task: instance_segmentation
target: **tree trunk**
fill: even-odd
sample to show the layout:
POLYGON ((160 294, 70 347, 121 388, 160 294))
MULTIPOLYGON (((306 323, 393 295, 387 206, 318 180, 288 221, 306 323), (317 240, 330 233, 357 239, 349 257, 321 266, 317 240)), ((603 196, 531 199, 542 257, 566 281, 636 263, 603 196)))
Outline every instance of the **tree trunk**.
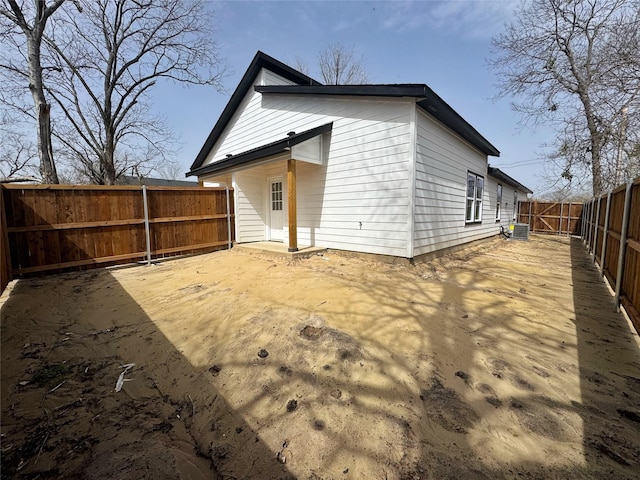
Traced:
POLYGON ((601 149, 598 139, 592 136, 591 166, 593 195, 596 197, 600 196, 603 192, 601 160, 601 149))
POLYGON ((595 114, 592 107, 591 100, 587 92, 587 87, 579 80, 581 90, 578 93, 583 105, 587 127, 590 135, 591 159, 592 187, 594 197, 598 197, 602 194, 603 186, 601 156, 603 146, 602 135, 598 127, 595 114))
POLYGON ((587 123, 590 134, 591 154, 591 162, 592 184, 593 196, 597 197, 601 195, 603 190, 602 165, 601 163, 602 157, 602 146, 601 134, 596 125, 593 114, 590 109, 587 109, 587 123))
POLYGON ((115 149, 114 142, 114 133, 107 128, 105 143, 104 153, 101 159, 102 164, 101 169, 103 173, 103 180, 105 185, 114 185, 116 181, 116 175, 114 161, 114 153, 115 149))
POLYGON ((38 150, 40 161, 40 166, 39 170, 42 178, 42 182, 48 184, 59 184, 57 172, 53 158, 53 152, 51 139, 50 120, 50 105, 46 103, 40 103, 38 110, 38 127, 37 131, 38 141, 38 150))
POLYGON ((59 181, 53 157, 53 152, 51 138, 50 113, 50 105, 47 103, 42 82, 42 70, 40 52, 41 37, 32 36, 28 41, 29 74, 30 78, 29 88, 32 94, 34 105, 38 115, 37 132, 37 137, 38 153, 40 161, 40 168, 39 168, 43 183, 52 184, 58 184, 59 181))

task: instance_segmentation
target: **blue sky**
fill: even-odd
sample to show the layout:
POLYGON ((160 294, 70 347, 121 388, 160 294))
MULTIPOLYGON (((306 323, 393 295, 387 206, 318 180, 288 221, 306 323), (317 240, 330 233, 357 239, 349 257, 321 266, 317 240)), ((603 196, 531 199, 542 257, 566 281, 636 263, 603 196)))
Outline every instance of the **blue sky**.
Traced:
POLYGON ((487 67, 487 60, 491 55, 491 38, 501 31, 517 4, 510 1, 406 1, 378 2, 333 1, 311 2, 259 1, 227 1, 210 3, 216 18, 216 41, 221 56, 228 64, 230 73, 223 81, 228 93, 222 94, 209 87, 185 87, 163 84, 155 91, 154 105, 181 138, 183 146, 178 156, 179 163, 186 172, 256 52, 260 50, 290 65, 299 57, 309 64, 313 78, 320 78, 313 69, 318 53, 331 43, 338 42, 349 48, 353 46, 361 56, 371 83, 426 83, 502 152, 499 158, 490 157, 490 164, 498 167, 539 194, 545 187, 540 156, 542 145, 552 140, 552 133, 542 128, 521 128, 518 124, 520 117, 510 109, 508 98, 494 102, 496 77, 487 67))

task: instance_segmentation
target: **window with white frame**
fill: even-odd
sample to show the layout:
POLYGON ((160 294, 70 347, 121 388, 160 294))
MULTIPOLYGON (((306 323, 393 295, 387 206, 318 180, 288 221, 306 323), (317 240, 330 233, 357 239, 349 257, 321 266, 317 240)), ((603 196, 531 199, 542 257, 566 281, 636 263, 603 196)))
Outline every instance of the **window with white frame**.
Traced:
POLYGON ((466 223, 479 223, 482 219, 482 203, 484 184, 484 178, 471 172, 468 172, 468 177, 466 199, 466 215, 465 219, 466 223))
POLYGON ((501 210, 502 200, 503 188, 501 184, 497 184, 497 195, 495 220, 500 222, 501 218, 501 210))
POLYGON ((518 195, 518 193, 514 189, 513 213, 513 219, 515 222, 517 215, 518 195))

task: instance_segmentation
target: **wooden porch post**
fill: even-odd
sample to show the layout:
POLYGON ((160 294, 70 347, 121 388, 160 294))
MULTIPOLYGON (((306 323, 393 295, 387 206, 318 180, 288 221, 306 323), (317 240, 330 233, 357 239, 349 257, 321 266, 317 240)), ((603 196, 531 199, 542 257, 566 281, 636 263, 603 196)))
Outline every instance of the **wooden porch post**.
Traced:
POLYGON ((293 252, 298 251, 297 240, 297 213, 296 190, 296 160, 290 158, 287 162, 287 175, 288 197, 288 214, 289 236, 289 244, 288 251, 293 252))

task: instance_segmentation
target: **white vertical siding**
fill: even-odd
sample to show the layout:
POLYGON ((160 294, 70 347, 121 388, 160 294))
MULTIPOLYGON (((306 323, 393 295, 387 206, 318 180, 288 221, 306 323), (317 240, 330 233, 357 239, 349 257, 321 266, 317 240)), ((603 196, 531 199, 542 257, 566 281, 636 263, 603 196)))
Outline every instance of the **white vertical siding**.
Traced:
MULTIPOLYGON (((238 154, 283 138, 291 131, 300 132, 331 122, 334 130, 327 136, 327 160, 324 166, 297 161, 298 245, 315 245, 338 249, 410 257, 465 243, 499 233, 495 213, 497 180, 487 175, 487 159, 485 155, 416 107, 414 100, 296 95, 259 94, 251 88, 210 154, 206 163, 223 159, 228 154, 238 154), (480 224, 465 224, 466 184, 469 171, 484 177, 483 218, 480 224)), ((286 161, 277 160, 267 164, 235 172, 233 182, 236 204, 237 240, 241 242, 265 240, 268 217, 267 178, 282 175, 286 197, 286 161)), ((513 189, 503 184, 502 222, 509 223, 512 213, 513 189)), ((267 85, 290 83, 271 72, 263 70, 253 83, 267 85)), ((288 243, 288 205, 284 202, 284 242, 288 243)))
MULTIPOLYGON (((298 241, 299 245, 326 245, 317 241, 317 235, 323 231, 322 222, 324 191, 324 186, 326 182, 326 166, 317 165, 304 162, 296 162, 297 178, 297 205, 298 241)), ((330 220, 326 218, 324 230, 331 231, 328 227, 330 220)))
POLYGON ((410 232, 409 158, 411 153, 410 114, 413 105, 408 102, 381 102, 376 100, 324 99, 325 103, 342 111, 342 118, 335 118, 326 167, 308 166, 305 171, 312 173, 304 188, 309 206, 303 211, 319 227, 314 229, 316 244, 338 249, 398 256, 405 256, 410 232))
POLYGON ((265 175, 263 167, 258 167, 253 169, 235 172, 233 175, 233 180, 236 220, 236 240, 239 242, 246 242, 263 241, 266 239, 265 234, 266 217, 267 211, 266 198, 265 175))
MULTIPOLYGON (((514 192, 517 192, 518 196, 518 201, 527 201, 527 194, 493 177, 489 176, 489 186, 487 192, 489 196, 489 201, 491 209, 491 217, 496 223, 499 230, 499 225, 507 226, 514 221, 514 192), (497 200, 497 184, 501 184, 503 188, 502 195, 502 203, 499 222, 495 220, 495 215, 497 200)), ((516 216, 517 214, 517 204, 516 206, 516 216)))
POLYGON ((416 215, 414 214, 416 206, 417 170, 418 140, 418 110, 415 104, 411 110, 410 129, 410 136, 411 142, 409 158, 409 178, 408 185, 410 194, 409 197, 409 216, 407 252, 406 255, 407 258, 413 258, 414 254, 416 235, 416 222, 415 224, 416 215))
MULTIPOLYGON (((224 159, 228 154, 235 155, 276 140, 284 138, 290 130, 273 129, 270 125, 275 122, 273 112, 262 108, 262 95, 250 87, 218 141, 203 163, 205 165, 224 159)), ((262 69, 254 81, 254 85, 291 85, 291 82, 270 71, 262 69)))
MULTIPOLYGON (((415 103, 405 99, 393 99, 261 94, 250 90, 209 156, 208 162, 223 159, 227 153, 237 154, 283 138, 291 131, 301 132, 330 122, 334 125, 327 141, 327 165, 317 165, 297 161, 297 176, 298 244, 303 245, 316 245, 330 248, 407 257, 411 215, 410 210, 409 165, 412 149, 410 122, 415 103)), ((265 200, 250 206, 250 200, 255 200, 260 175, 264 186, 269 173, 263 168, 236 173, 238 242, 264 239, 264 232, 259 230, 257 223, 267 221, 265 200)), ((277 75, 263 71, 255 83, 277 84, 277 75)), ((285 210, 284 242, 288 241, 288 214, 285 210)), ((281 168, 286 186, 286 162, 281 168)))
POLYGON ((488 197, 485 206, 486 207, 485 212, 487 222, 493 222, 496 227, 496 231, 500 232, 500 226, 507 228, 511 220, 513 197, 513 188, 506 184, 491 176, 487 176, 486 187, 486 193, 488 197), (502 185, 502 201, 499 221, 496 218, 497 196, 497 188, 498 184, 502 185))
MULTIPOLYGON (((487 176, 485 180, 486 196, 487 198, 485 208, 483 215, 487 222, 494 222, 497 226, 498 232, 500 223, 504 224, 504 220, 502 220, 505 214, 504 206, 506 198, 508 187, 504 184, 491 176, 487 176), (502 207, 501 211, 500 222, 496 221, 497 191, 497 186, 499 182, 503 186, 502 201, 502 207)), ((512 191, 510 195, 513 195, 512 191)))
POLYGON ((258 75, 258 78, 255 84, 264 85, 293 85, 295 83, 282 77, 267 69, 262 69, 258 75))
POLYGON ((487 157, 448 129, 423 112, 418 109, 415 201, 414 216, 415 228, 413 256, 419 255, 469 242, 496 234, 499 230, 495 222, 495 182, 489 181, 487 174, 487 157), (483 196, 483 216, 481 224, 465 224, 465 216, 467 171, 483 176, 485 180, 485 188, 483 196))

